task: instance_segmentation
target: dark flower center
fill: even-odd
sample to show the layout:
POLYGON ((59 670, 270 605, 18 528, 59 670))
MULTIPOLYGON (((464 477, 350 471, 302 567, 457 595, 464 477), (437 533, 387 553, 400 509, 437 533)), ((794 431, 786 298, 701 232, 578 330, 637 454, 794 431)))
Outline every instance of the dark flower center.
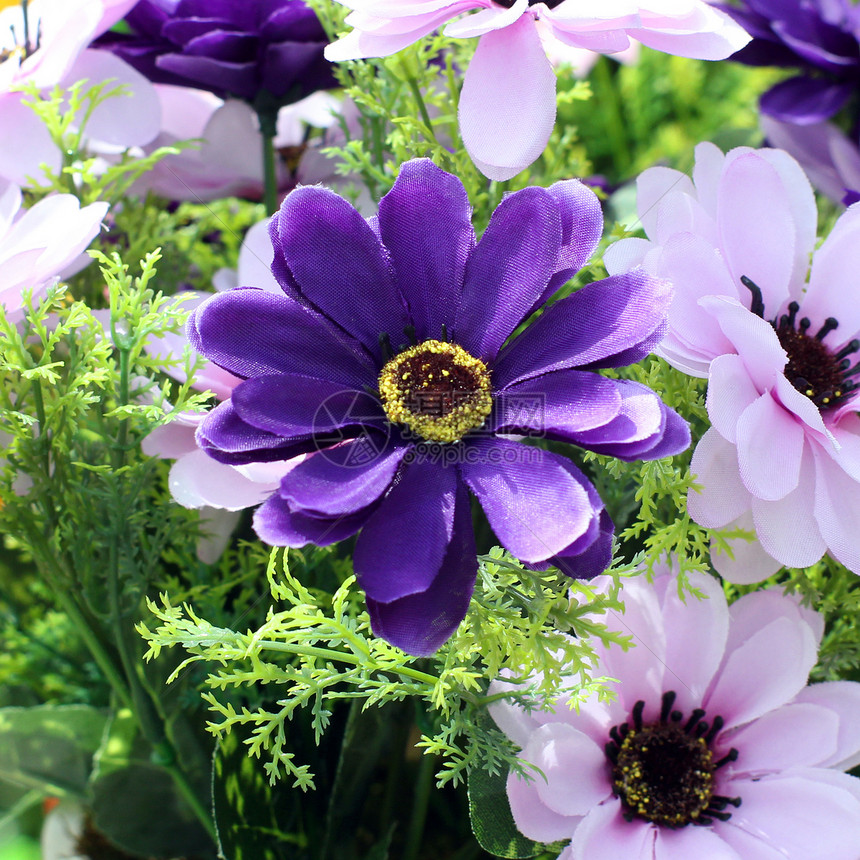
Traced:
POLYGON ((715 774, 724 765, 737 759, 738 751, 733 748, 717 761, 711 746, 725 721, 717 715, 711 724, 703 720, 705 710, 694 709, 686 721, 682 712, 672 709, 677 694, 670 690, 662 696, 659 722, 643 724, 644 701, 637 702, 632 711, 632 726, 627 722, 612 728, 605 752, 612 765, 613 793, 621 799, 627 821, 638 818, 676 829, 689 824, 706 825, 718 819, 726 822, 732 815, 724 810, 728 806, 740 806, 740 798, 730 798, 715 794, 715 774))
MULTIPOLYGON (((796 318, 800 307, 796 301, 788 304, 788 313, 770 321, 788 358, 784 374, 793 387, 809 398, 821 410, 841 405, 859 386, 851 377, 860 374, 860 361, 853 365, 849 356, 860 349, 860 340, 852 340, 835 353, 823 342, 828 334, 838 328, 838 320, 833 317, 828 317, 816 333, 810 334, 811 321, 808 317, 796 318)), ((748 278, 742 276, 741 281, 752 294, 751 311, 763 319, 764 305, 760 288, 748 278)))
MULTIPOLYGON (((542 3, 551 9, 559 5, 564 0, 529 0, 529 6, 533 6, 542 3)), ((512 8, 516 0, 495 0, 496 4, 508 8, 512 8)))
POLYGON ((405 424, 424 439, 445 443, 458 441, 469 431, 482 425, 492 409, 490 375, 486 365, 459 346, 445 341, 427 340, 405 350, 387 362, 379 375, 379 390, 383 407, 390 421, 405 424))

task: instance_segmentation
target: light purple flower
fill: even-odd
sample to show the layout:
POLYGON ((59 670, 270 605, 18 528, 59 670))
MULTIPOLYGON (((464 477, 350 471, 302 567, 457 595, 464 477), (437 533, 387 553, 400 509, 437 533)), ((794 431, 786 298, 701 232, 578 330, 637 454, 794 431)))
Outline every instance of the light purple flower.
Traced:
POLYGON ((479 37, 478 47, 465 75, 459 105, 460 130, 465 146, 477 167, 490 179, 503 180, 512 177, 537 159, 545 148, 555 121, 555 75, 545 52, 544 41, 611 54, 629 48, 631 38, 653 48, 673 54, 708 59, 723 59, 747 43, 750 36, 724 13, 699 0, 620 0, 608 4, 605 0, 338 0, 353 10, 345 21, 355 29, 326 49, 326 58, 337 61, 391 55, 464 13, 481 10, 448 24, 443 33, 452 37, 479 37))
POLYGON ((814 253, 817 216, 813 193, 799 165, 783 151, 737 148, 725 156, 710 143, 697 147, 693 180, 674 170, 654 167, 639 176, 639 213, 649 239, 626 239, 609 249, 605 262, 612 273, 643 262, 646 269, 675 283, 676 293, 669 311, 669 332, 657 351, 683 372, 709 378, 707 408, 712 425, 695 450, 691 467, 703 489, 689 494, 688 505, 692 519, 709 528, 732 526, 754 529, 761 545, 735 542, 737 559, 715 555, 716 569, 734 581, 755 582, 785 566, 806 567, 828 552, 854 572, 860 573, 860 398, 857 387, 860 352, 860 206, 848 208, 827 239, 814 253))
POLYGON ((98 232, 109 205, 99 202, 81 208, 77 198, 69 194, 54 195, 44 198, 29 209, 23 209, 21 192, 18 187, 0 179, 0 287, 0 302, 9 318, 14 321, 23 317, 23 293, 29 290, 36 301, 51 283, 89 263, 89 257, 80 258, 83 252, 98 232))
MULTIPOLYGON (((553 712, 529 711, 507 702, 491 705, 491 714, 504 732, 522 748, 520 758, 540 769, 530 781, 512 773, 507 781, 508 796, 516 825, 526 837, 547 843, 571 838, 558 860, 854 860, 860 843, 860 780, 841 772, 860 763, 860 684, 843 681, 806 685, 823 629, 823 619, 775 590, 748 594, 729 607, 715 578, 694 573, 690 580, 707 598, 679 600, 675 578, 664 573, 649 585, 642 576, 626 581, 622 591, 625 613, 609 619, 609 628, 634 637, 635 647, 627 651, 599 646, 596 673, 616 677, 614 702, 585 701, 577 711, 561 700, 553 712)), ((504 682, 493 682, 490 693, 513 688, 504 682)))
POLYGON ((147 144, 158 133, 160 114, 157 97, 150 83, 127 63, 107 52, 89 49, 92 40, 116 23, 134 4, 136 0, 29 0, 25 15, 20 4, 0 10, 0 111, 0 176, 23 186, 29 176, 38 183, 41 176, 40 165, 44 163, 56 174, 61 170, 62 156, 42 122, 23 102, 24 95, 11 89, 30 82, 42 90, 56 86, 66 87, 86 78, 91 86, 110 79, 110 87, 124 86, 128 95, 109 99, 93 110, 86 127, 86 136, 103 146, 124 148, 147 144))

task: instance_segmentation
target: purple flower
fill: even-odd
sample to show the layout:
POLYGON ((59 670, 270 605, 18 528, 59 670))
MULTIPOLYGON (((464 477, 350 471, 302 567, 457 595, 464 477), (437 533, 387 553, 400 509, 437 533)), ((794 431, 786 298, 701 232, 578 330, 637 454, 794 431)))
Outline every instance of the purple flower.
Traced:
POLYGON ((190 340, 208 358, 244 380, 198 429, 198 443, 216 460, 232 464, 280 460, 310 451, 315 452, 283 479, 279 490, 255 514, 255 528, 263 541, 281 546, 326 545, 360 532, 353 561, 376 634, 413 654, 431 654, 451 635, 467 611, 477 567, 468 493, 480 501, 500 543, 526 564, 556 565, 571 576, 590 577, 604 570, 611 557, 612 524, 593 486, 570 460, 512 440, 510 436, 540 435, 625 459, 662 458, 688 446, 687 425, 648 388, 630 381, 606 379, 592 371, 640 361, 661 337, 671 288, 640 270, 594 283, 555 303, 524 331, 512 338, 521 323, 585 263, 599 240, 603 223, 596 195, 574 179, 507 195, 476 245, 468 200, 460 180, 423 159, 405 163, 393 188, 380 202, 378 216, 367 221, 347 202, 322 186, 300 187, 288 195, 272 222, 273 270, 285 296, 243 287, 209 299, 189 321, 190 340))
POLYGON ((850 0, 741 0, 742 8, 718 4, 754 37, 749 44, 733 55, 732 59, 752 65, 770 65, 799 68, 801 73, 772 87, 761 99, 761 110, 774 118, 801 125, 820 122, 834 115, 860 86, 860 9, 850 0))
POLYGON ((271 113, 278 107, 301 99, 317 90, 336 86, 329 64, 323 58, 326 37, 315 13, 300 0, 141 0, 126 17, 133 35, 108 34, 99 44, 112 50, 154 82, 206 89, 224 98, 239 98, 271 113))
MULTIPOLYGON (((840 681, 806 685, 824 628, 823 619, 777 591, 753 592, 728 607, 718 583, 711 577, 694 573, 690 580, 707 598, 679 600, 675 578, 662 574, 650 585, 639 576, 624 585, 625 617, 610 619, 610 628, 633 635, 636 647, 628 651, 598 646, 599 662, 594 672, 616 678, 614 701, 600 703, 594 697, 575 709, 560 701, 553 712, 526 711, 510 703, 491 705, 491 713, 504 732, 522 747, 521 758, 541 769, 529 782, 513 773, 508 780, 508 796, 516 825, 527 837, 547 843, 572 838, 558 860, 848 860, 857 858, 860 839, 860 780, 841 772, 860 763, 860 683, 840 681)), ((491 693, 510 687, 503 682, 494 682, 491 693)))

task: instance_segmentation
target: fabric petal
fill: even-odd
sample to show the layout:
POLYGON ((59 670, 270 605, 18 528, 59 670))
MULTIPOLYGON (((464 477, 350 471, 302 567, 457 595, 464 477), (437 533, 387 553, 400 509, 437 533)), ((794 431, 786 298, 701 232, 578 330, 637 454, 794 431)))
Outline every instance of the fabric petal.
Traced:
POLYGON ((815 465, 814 516, 822 538, 826 542, 827 550, 839 561, 855 573, 860 572, 860 542, 858 538, 860 526, 860 483, 853 479, 837 464, 814 446, 815 465))
POLYGON ((397 483, 383 500, 378 510, 368 522, 358 540, 354 554, 354 565, 359 584, 369 598, 379 603, 387 603, 407 596, 424 592, 430 587, 436 577, 452 536, 458 481, 456 470, 428 462, 413 462, 406 467, 397 483))
POLYGON ((542 800, 537 791, 536 783, 540 776, 535 774, 530 781, 512 772, 507 778, 507 795, 514 821, 519 831, 527 838, 546 843, 570 838, 582 818, 578 816, 565 816, 553 811, 542 800))
POLYGON ((472 442, 462 465, 463 477, 471 490, 478 498, 499 541, 516 557, 526 562, 537 562, 546 560, 564 549, 585 532, 592 517, 592 509, 587 492, 565 466, 563 458, 547 451, 497 438, 472 442))
POLYGON ((628 822, 623 818, 620 800, 613 799, 592 809, 576 830, 571 846, 573 860, 652 860, 656 828, 651 824, 640 819, 628 822))
POLYGON ((838 716, 838 729, 836 747, 832 754, 812 764, 842 771, 851 769, 860 764, 860 720, 856 719, 860 711, 860 684, 849 681, 830 681, 807 686, 795 697, 795 702, 813 704, 827 709, 838 716))
POLYGON ((741 358, 735 354, 724 354, 716 357, 710 364, 707 397, 708 416, 712 425, 724 439, 732 443, 737 443, 737 424, 745 410, 759 398, 759 394, 748 374, 741 358))
POLYGON ((416 159, 403 164, 393 187, 381 200, 379 206, 379 228, 383 243, 388 250, 400 290, 407 302, 419 341, 441 338, 443 324, 451 327, 461 297, 466 263, 476 241, 470 218, 471 208, 463 185, 458 178, 439 169, 428 159, 416 159))
POLYGON ((701 439, 693 454, 690 469, 700 487, 689 491, 687 499, 688 512, 695 522, 708 528, 723 528, 750 509, 751 499, 749 492, 741 482, 738 468, 736 447, 727 441, 713 428, 709 428, 701 439))
POLYGON ((514 176, 537 159, 545 149, 556 118, 555 75, 541 42, 532 16, 523 14, 515 24, 482 35, 465 75, 459 102, 459 126, 464 145, 478 169, 491 179, 502 181, 514 176))
POLYGON ((276 490, 277 482, 263 484, 250 481, 233 467, 215 461, 202 450, 197 450, 181 457, 172 465, 169 476, 169 486, 171 494, 178 503, 189 508, 211 507, 234 511, 260 504, 276 490))
POLYGON ((672 289, 670 284, 656 279, 640 269, 590 284, 554 304, 503 350, 493 368, 495 384, 502 389, 513 383, 554 370, 572 367, 613 367, 615 355, 624 354, 626 364, 638 361, 650 352, 653 334, 662 335, 672 289))
POLYGON ((656 840, 654 848, 654 860, 682 860, 682 858, 701 858, 709 860, 748 860, 739 854, 714 831, 705 827, 686 826, 678 829, 673 829, 664 827, 656 828, 656 840))
POLYGON ((556 266, 562 243, 562 227, 558 204, 547 190, 530 186, 507 196, 492 214, 487 228, 466 265, 463 301, 457 312, 454 330, 456 340, 472 354, 486 362, 494 359, 502 345, 528 313, 545 290, 556 266))
POLYGON ((375 508, 373 506, 346 516, 323 518, 314 517, 306 514, 292 511, 287 501, 274 494, 255 511, 253 522, 254 530, 263 542, 273 546, 301 547, 309 543, 319 546, 327 546, 352 536, 362 527, 375 508))
POLYGON ((726 541, 732 552, 731 557, 713 541, 711 545, 711 562, 715 570, 728 582, 739 584, 754 584, 762 581, 777 572, 784 565, 767 553, 755 537, 755 530, 751 510, 726 525, 727 530, 744 529, 753 533, 752 539, 738 538, 730 538, 726 541))
POLYGON ((382 604, 368 596, 367 605, 373 632, 410 654, 424 656, 434 653, 455 631, 465 616, 471 599, 477 573, 477 560, 468 495, 462 483, 457 482, 455 506, 451 536, 435 578, 425 591, 382 604))

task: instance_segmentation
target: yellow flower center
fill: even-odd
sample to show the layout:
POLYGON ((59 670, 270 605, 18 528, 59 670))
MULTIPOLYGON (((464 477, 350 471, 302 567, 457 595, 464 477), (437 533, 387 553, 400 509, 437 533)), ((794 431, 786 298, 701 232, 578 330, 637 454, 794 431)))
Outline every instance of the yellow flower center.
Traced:
POLYGON ((405 424, 425 440, 446 443, 458 441, 468 432, 481 426, 492 410, 490 375, 485 364, 458 345, 436 340, 427 340, 398 354, 383 367, 379 377, 379 389, 384 410, 391 423, 405 424))

